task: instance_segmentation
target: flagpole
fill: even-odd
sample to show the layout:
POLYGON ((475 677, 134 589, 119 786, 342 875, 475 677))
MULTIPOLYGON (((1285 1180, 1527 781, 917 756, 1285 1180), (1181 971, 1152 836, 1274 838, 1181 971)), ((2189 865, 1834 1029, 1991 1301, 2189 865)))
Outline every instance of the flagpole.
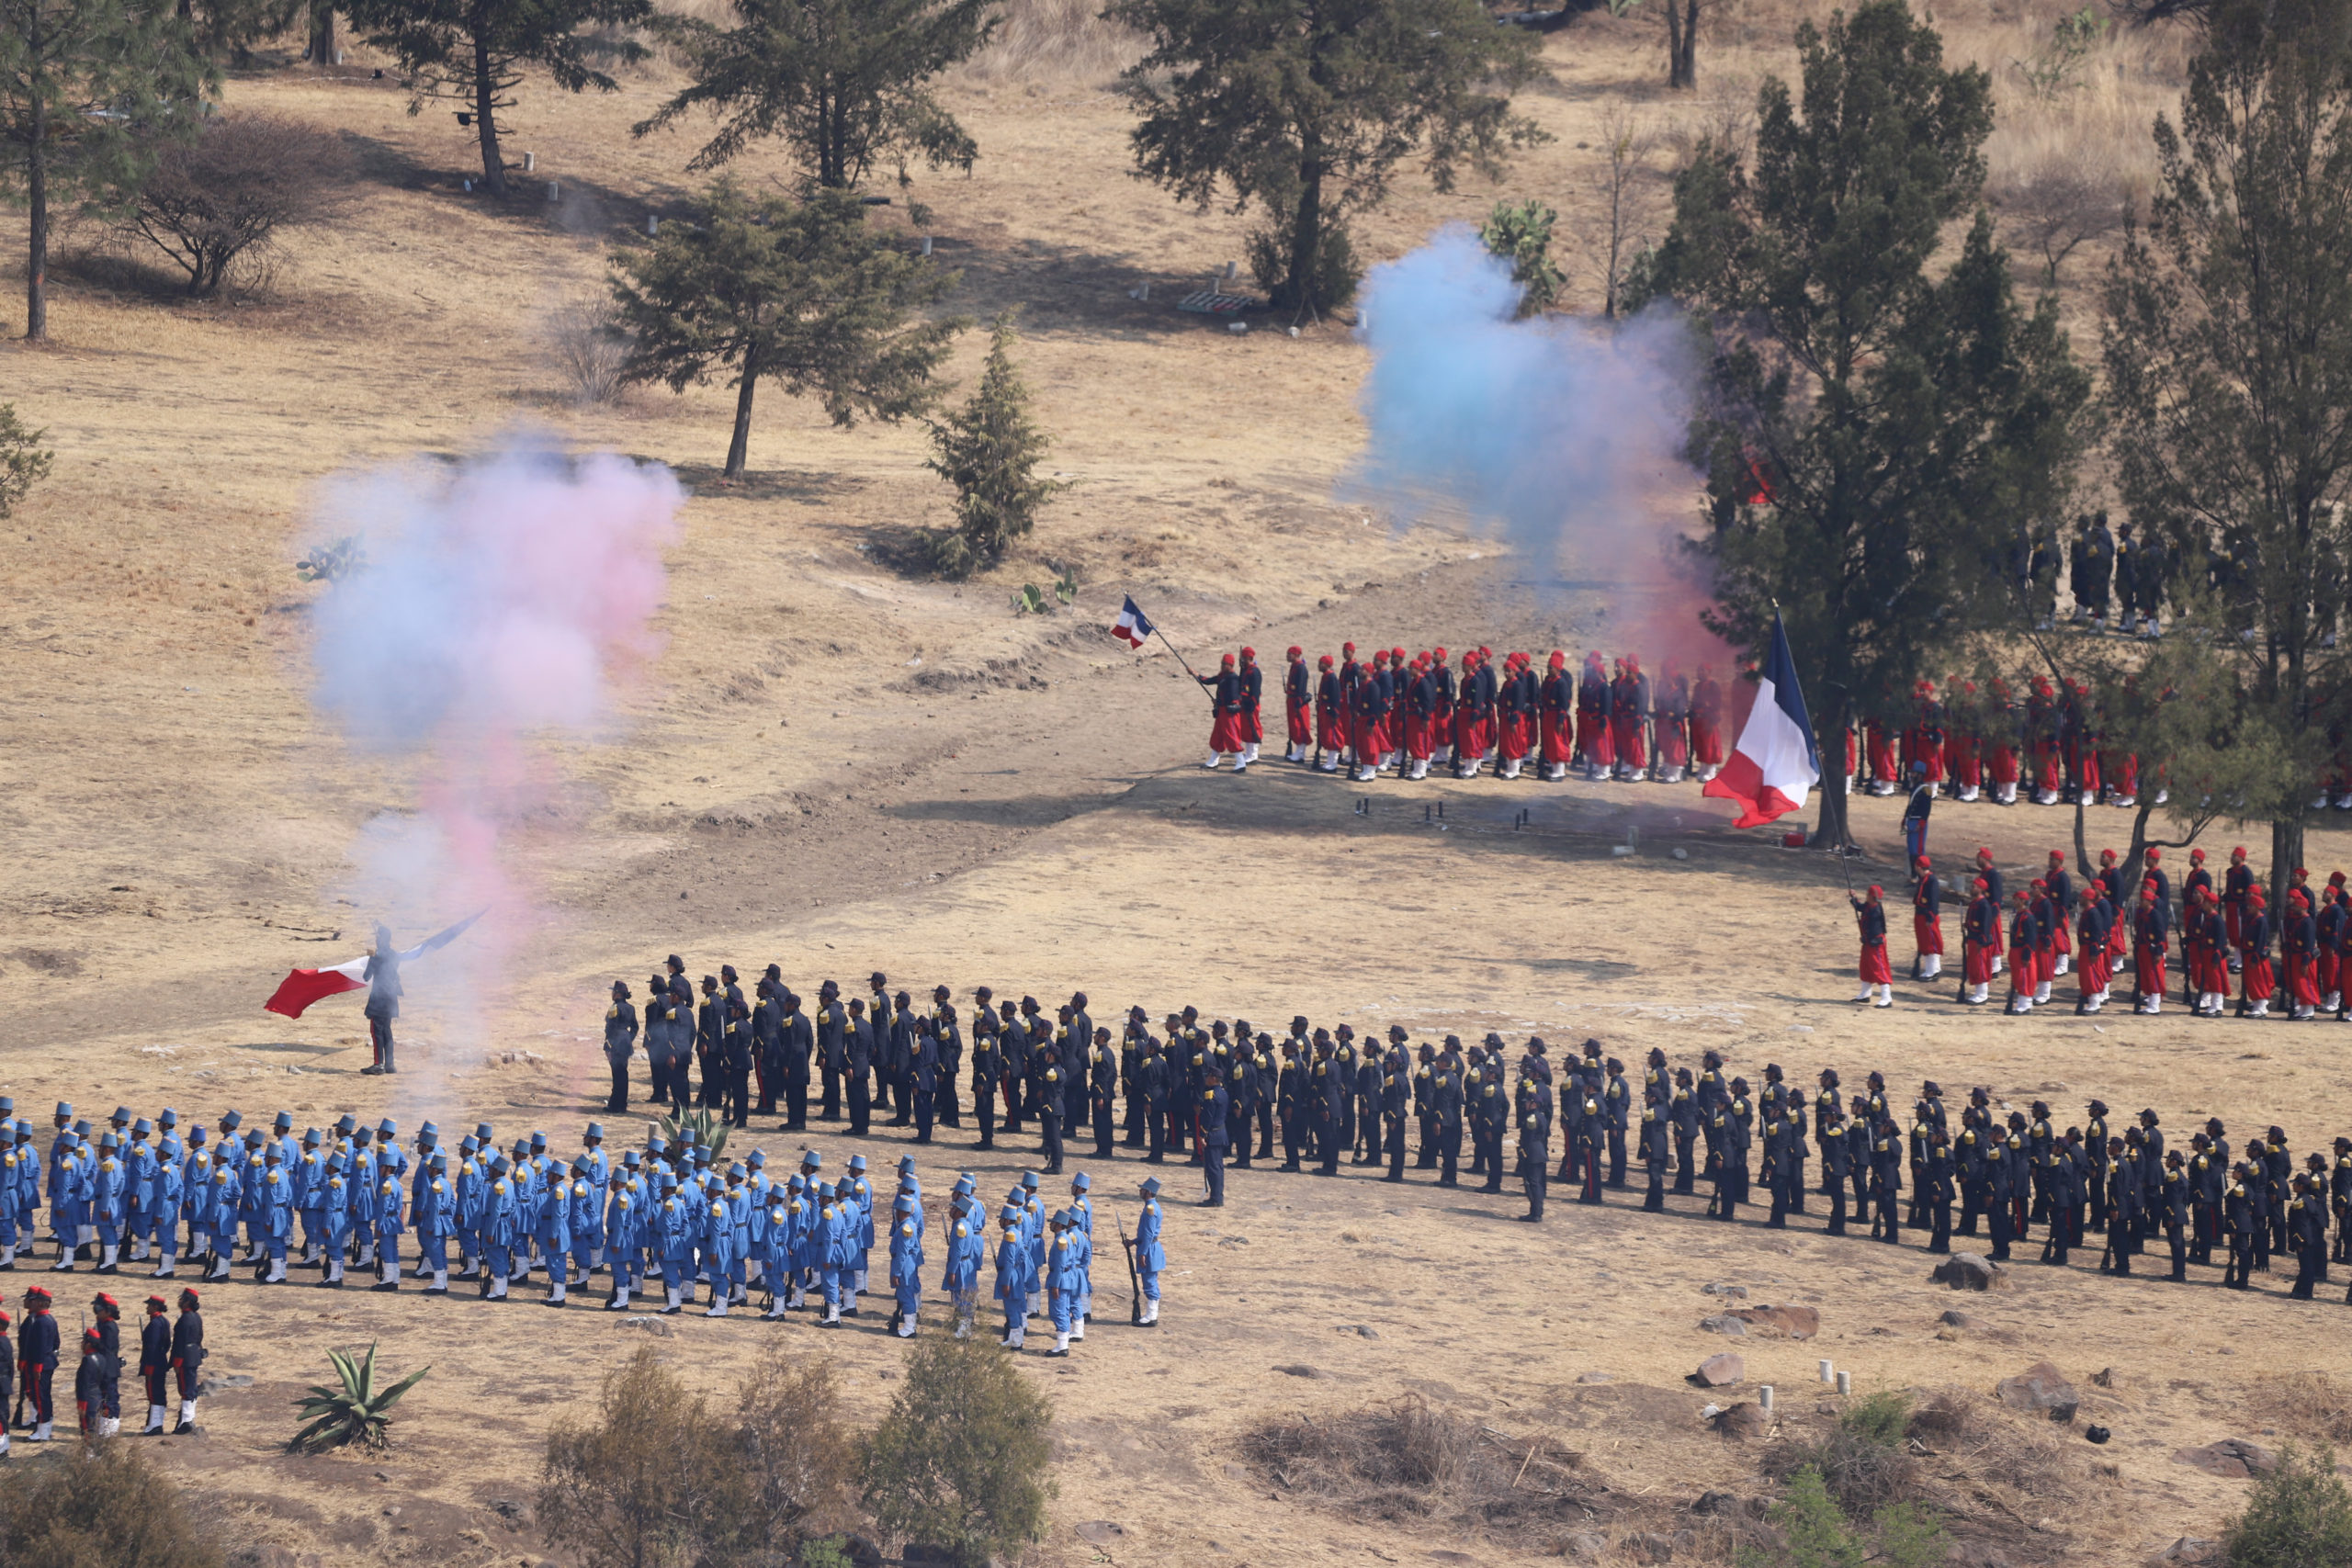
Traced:
POLYGON ((1186 670, 1187 673, 1193 676, 1196 681, 1205 684, 1203 681, 1192 668, 1182 655, 1169 639, 1165 637, 1164 633, 1159 630, 1158 626, 1154 626, 1152 635, 1159 638, 1179 660, 1181 665, 1186 670))

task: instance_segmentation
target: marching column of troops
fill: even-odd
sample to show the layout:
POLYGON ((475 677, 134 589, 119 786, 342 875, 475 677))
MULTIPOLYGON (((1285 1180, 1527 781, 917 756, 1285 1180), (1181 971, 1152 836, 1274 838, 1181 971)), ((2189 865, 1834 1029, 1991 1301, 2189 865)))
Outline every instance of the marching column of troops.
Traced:
MULTIPOLYGON (((1670 660, 1655 679, 1637 656, 1589 652, 1578 668, 1558 649, 1543 660, 1523 651, 1382 649, 1363 656, 1353 642, 1310 660, 1300 646, 1287 648, 1280 691, 1287 761, 1366 782, 1386 773, 1407 780, 1427 779, 1433 765, 1466 780, 1491 765, 1498 777, 1626 782, 1710 781, 1725 762, 1736 717, 1729 692, 1710 664, 1686 674, 1670 660)), ((2079 682, 2034 677, 2018 695, 2005 680, 1917 682, 1909 694, 1871 705, 1845 733, 1844 770, 1851 792, 1885 795, 1911 789, 1967 803, 2065 805, 2135 806, 2148 762, 2107 738, 2101 696, 2079 682)), ((1211 696, 1211 733, 1204 767, 1244 770, 1259 761, 1265 733, 1265 672, 1251 647, 1221 656, 1218 673, 1197 678, 1211 696)), ((2321 784, 2319 804, 2352 809, 2352 762, 2339 758, 2321 784)))
MULTIPOLYGON (((1980 848, 1962 877, 1961 1002, 1986 1006, 1995 982, 2007 975, 2006 1012, 2020 1016, 2053 1002, 2053 983, 2073 973, 2078 1015, 2102 1011, 2120 982, 2136 1012, 2159 1014, 2178 957, 2181 1001, 2197 1017, 2217 1018, 2233 1010, 2239 1018, 2352 1021, 2352 889, 2341 870, 2318 887, 2301 867, 2291 873, 2282 910, 2274 915, 2263 883, 2238 845, 2217 884, 2202 849, 2194 849, 2177 897, 2159 848, 2148 850, 2139 888, 2130 893, 2114 850, 2076 881, 2062 851, 2051 850, 2046 868, 2025 886, 2007 886, 1988 849, 1980 848)), ((1913 860, 1914 979, 1936 979, 1943 974, 1945 888, 1929 856, 1920 852, 1913 860)), ((1861 1001, 1893 1005, 1883 887, 1874 886, 1854 904, 1860 934, 1861 1001)))

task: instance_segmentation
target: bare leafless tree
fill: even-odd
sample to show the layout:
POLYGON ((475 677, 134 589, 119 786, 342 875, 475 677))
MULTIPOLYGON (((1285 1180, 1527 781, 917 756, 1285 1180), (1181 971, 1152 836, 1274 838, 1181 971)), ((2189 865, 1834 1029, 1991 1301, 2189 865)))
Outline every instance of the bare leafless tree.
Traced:
POLYGON ((1996 184, 1994 201, 2014 235, 2043 258, 2045 284, 2055 287, 2061 266, 2078 247, 2120 231, 2125 212, 2122 193, 2110 175, 2063 156, 2053 156, 2010 178, 1996 184))
POLYGON ((608 294, 576 299, 557 308, 548 320, 548 344, 558 369, 573 396, 582 402, 600 404, 612 401, 621 393, 631 346, 629 334, 618 309, 608 294))
POLYGON ((347 200, 352 161, 340 138, 307 122, 267 114, 245 113, 212 121, 192 139, 165 146, 125 224, 129 233, 154 244, 187 275, 187 294, 203 299, 219 293, 235 265, 267 251, 282 230, 328 220, 347 200))
POLYGON ((1630 263, 1662 212, 1662 186, 1649 161, 1661 140, 1654 126, 1620 102, 1603 112, 1597 148, 1603 155, 1593 164, 1591 175, 1603 220, 1588 244, 1588 261, 1602 285, 1604 315, 1616 316, 1630 263))

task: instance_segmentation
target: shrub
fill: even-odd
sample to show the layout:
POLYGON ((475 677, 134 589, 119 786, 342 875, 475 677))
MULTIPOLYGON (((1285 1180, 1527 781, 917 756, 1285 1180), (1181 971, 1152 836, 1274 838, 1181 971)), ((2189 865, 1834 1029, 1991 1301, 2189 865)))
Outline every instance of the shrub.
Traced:
POLYGON ((194 138, 165 144, 126 222, 130 232, 153 243, 187 276, 187 294, 204 299, 217 294, 240 259, 250 261, 268 251, 282 230, 325 220, 344 205, 352 162, 341 141, 330 132, 300 121, 265 114, 241 114, 209 122, 194 138))
POLYGON ((550 1544, 573 1550, 590 1568, 644 1568, 689 1563, 707 1568, 791 1562, 811 1531, 842 1517, 851 1447, 839 1420, 837 1393, 829 1369, 775 1353, 755 1371, 732 1422, 688 1390, 646 1347, 606 1379, 594 1421, 560 1423, 549 1434, 536 1519, 550 1544))
POLYGON ((1028 391, 1010 356, 1017 337, 1010 312, 997 321, 978 388, 964 408, 930 425, 935 455, 927 465, 955 488, 957 525, 934 544, 934 565, 944 575, 960 579, 995 563, 1013 539, 1030 532, 1045 502, 1064 485, 1035 475, 1050 445, 1030 416, 1028 391))
POLYGON ((560 307, 547 323, 549 347, 558 369, 574 398, 585 404, 611 403, 621 392, 631 347, 627 326, 616 305, 608 299, 584 299, 560 307))
POLYGON ((364 1359, 356 1361, 344 1351, 330 1349, 329 1355, 338 1378, 337 1385, 312 1385, 306 1399, 299 1402, 300 1417, 309 1422, 288 1443, 288 1451, 299 1453, 322 1451, 357 1443, 364 1447, 379 1450, 389 1446, 390 1409, 431 1370, 428 1365, 388 1388, 378 1388, 375 1380, 375 1345, 371 1342, 364 1359))
POLYGON ((2223 1534, 2224 1560, 2230 1568, 2346 1568, 2352 1563, 2352 1496, 2335 1472, 2334 1450, 2325 1446, 2308 1450, 2290 1445, 2282 1450, 2275 1471, 2255 1482, 2243 1514, 2227 1524, 2223 1534))
POLYGON ((919 1343, 909 1354, 900 1392, 865 1445, 860 1476, 865 1506, 882 1529, 899 1538, 944 1545, 967 1568, 1042 1538, 1052 1484, 1046 1472, 1050 1460, 1050 1405, 986 1337, 943 1337, 919 1343))
POLYGON ((1521 315, 1538 314, 1555 305, 1565 278, 1548 254, 1558 213, 1544 203, 1532 198, 1517 205, 1498 201, 1479 231, 1480 239, 1489 253, 1510 263, 1512 281, 1521 288, 1521 315))
POLYGON ((1951 1542, 1931 1517, 1915 1505, 1904 1504, 1878 1510, 1865 1529, 1856 1529, 1832 1495, 1821 1471, 1806 1464, 1791 1476, 1783 1498, 1771 1508, 1769 1520, 1782 1532, 1784 1546, 1770 1555, 1750 1549, 1739 1553, 1743 1568, 1860 1568, 1865 1563, 1894 1568, 1924 1568, 1945 1560, 1951 1542))
POLYGON ((22 1466, 0 1476, 0 1562, 39 1564, 43 1568, 110 1568, 135 1563, 140 1568, 220 1568, 224 1557, 215 1533, 194 1516, 183 1493, 146 1457, 146 1450, 128 1443, 111 1442, 62 1450, 44 1463, 22 1466))
POLYGON ((12 404, 0 403, 0 518, 6 518, 33 485, 48 474, 53 454, 39 445, 46 432, 29 429, 21 423, 12 404))
POLYGON ((1797 1472, 1811 1471, 1827 1495, 1849 1517, 1866 1521, 1880 1508, 1918 1501, 1918 1469, 1904 1440, 1914 1418, 1908 1399, 1899 1392, 1885 1392, 1865 1397, 1846 1409, 1832 1430, 1817 1443, 1789 1446, 1773 1454, 1767 1466, 1792 1482, 1797 1472))

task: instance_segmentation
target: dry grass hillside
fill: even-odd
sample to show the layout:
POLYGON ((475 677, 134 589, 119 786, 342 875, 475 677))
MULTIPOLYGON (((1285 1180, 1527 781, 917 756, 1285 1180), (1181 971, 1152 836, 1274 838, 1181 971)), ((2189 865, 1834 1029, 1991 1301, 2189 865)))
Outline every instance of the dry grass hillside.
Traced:
MULTIPOLYGON (((324 75, 266 59, 229 81, 227 100, 331 127, 355 152, 359 198, 335 225, 294 235, 264 286, 210 306, 160 296, 140 265, 85 227, 57 270, 51 347, 0 346, 0 398, 50 434, 57 468, 0 536, 0 634, 13 699, 0 714, 0 1089, 17 1102, 401 1117, 573 1135, 600 1105, 603 988, 680 952, 694 973, 776 961, 805 992, 824 976, 1093 996, 1096 1016, 1195 1003, 1212 1016, 1605 1041, 1618 1056, 1724 1050, 1736 1070, 1930 1077, 2078 1115, 2084 1100, 2289 1130, 2300 1154, 2335 1134, 2352 1077, 2333 1027, 1989 1014, 1906 984, 1893 1012, 1852 1011, 1849 919, 1837 870, 1733 832, 1691 786, 1341 784, 1268 767, 1238 780, 1198 771, 1199 698, 1168 658, 1131 656, 1098 630, 1133 592, 1187 649, 1343 641, 1613 648, 1630 608, 1608 588, 1619 561, 1529 561, 1442 521, 1403 529, 1337 497, 1363 438, 1352 399, 1367 361, 1343 321, 1234 336, 1170 303, 1242 254, 1245 219, 1184 209, 1127 174, 1125 110, 1104 87, 1131 48, 1057 0, 1038 0, 945 93, 983 149, 971 177, 918 179, 967 314, 1023 306, 1023 361, 1069 489, 1004 569, 958 587, 894 569, 910 531, 948 516, 918 428, 831 429, 816 409, 763 395, 745 481, 717 482, 731 399, 724 388, 576 403, 552 350, 559 314, 597 288, 610 246, 691 200, 687 136, 628 137, 673 81, 659 62, 604 97, 526 88, 510 144, 548 182, 502 208, 460 189, 474 147, 443 107, 414 118, 361 51, 324 75), (309 705, 309 588, 292 565, 324 533, 318 486, 335 472, 416 452, 462 454, 525 427, 673 465, 690 487, 656 662, 629 691, 615 739, 546 759, 560 787, 509 840, 533 912, 499 936, 505 969, 413 1009, 402 1075, 368 1079, 356 1007, 333 1000, 293 1024, 258 1010, 278 974, 356 953, 371 912, 352 856, 370 823, 415 809, 414 767, 352 757, 309 705), (1016 619, 1007 594, 1067 566, 1082 585, 1072 610, 1016 619)), ((1870 1390, 1951 1391, 1917 1442, 1968 1562, 2134 1563, 2184 1533, 2211 1538, 2246 1488, 2174 1457, 2218 1439, 2343 1438, 2342 1280, 2307 1305, 2272 1274, 2249 1296, 2030 1263, 2006 1293, 1964 1300, 1930 1282, 1918 1248, 1702 1223, 1693 1199, 1645 1216, 1626 1195, 1521 1227, 1512 1197, 1260 1171, 1238 1175, 1223 1213, 1174 1210, 1167 1328, 1152 1336, 1105 1321, 1071 1361, 1024 1360, 1056 1399, 1059 1489, 1045 1562, 1323 1564, 1590 1558, 1726 1562, 1738 1516, 1692 1512, 1704 1492, 1759 1498, 1838 1406, 1812 1379, 1826 1357, 1870 1390), (1780 1389, 1778 1432, 1737 1441, 1712 1431, 1684 1375, 1724 1341, 1698 1328, 1726 1285, 1819 1310, 1815 1339, 1747 1338, 1747 1382, 1780 1389), (2084 1393, 2075 1423, 2028 1422, 1990 1404, 1995 1381, 2048 1359, 2084 1393), (1351 1435, 1335 1450, 1269 1428, 1295 1421, 1351 1435)), ((209 1303, 217 1372, 204 1440, 166 1445, 168 1463, 227 1508, 254 1564, 543 1562, 526 1515, 545 1429, 643 1337, 598 1314, 238 1283, 209 1303), (337 1348, 379 1340, 395 1370, 433 1362, 383 1461, 284 1458, 293 1396, 337 1348)), ((1549 77, 1526 106, 1555 136, 1500 183, 1442 197, 1407 183, 1362 235, 1376 258, 1520 196, 1559 207, 1577 303, 1595 301, 1600 148, 1627 134, 1641 146, 1641 232, 1658 231, 1670 170, 1700 135, 1739 135, 1762 75, 1790 70, 1795 12, 1758 2, 1713 17, 1695 94, 1668 95, 1659 25, 1589 17, 1546 38, 1549 77)), ((1992 185, 2020 250, 2053 182, 2087 182, 2092 210, 2145 187, 2145 126, 2177 90, 2177 39, 2108 36, 2074 89, 2038 100, 2019 82, 2056 13, 1970 0, 1937 13, 1952 46, 2001 82, 1992 185)), ((899 1357, 871 1316, 854 1333, 680 1318, 659 1351, 720 1398, 771 1345, 834 1360, 857 1418, 888 1400, 899 1357)), ((2070 833, 2061 812, 1939 809, 1935 844, 2032 865, 2070 833)), ((1026 1143, 975 1156, 966 1133, 920 1154, 927 1190, 967 1166, 998 1189, 1034 1157, 1026 1143)), ((2079 346, 2109 234, 2093 231, 2057 271, 2079 346)), ((0 326, 21 332, 21 217, 0 216, 0 326)), ((1883 874, 1900 840, 1886 802, 1857 807, 1883 874)), ((1627 547, 1682 520, 1672 498, 1625 525, 1627 547)), ((1122 1206, 1135 1168, 1073 1158, 1122 1206)), ((2352 839, 2317 832, 2314 871, 2352 861, 2352 839)), ((903 1133, 865 1145, 886 1167, 903 1133)))

